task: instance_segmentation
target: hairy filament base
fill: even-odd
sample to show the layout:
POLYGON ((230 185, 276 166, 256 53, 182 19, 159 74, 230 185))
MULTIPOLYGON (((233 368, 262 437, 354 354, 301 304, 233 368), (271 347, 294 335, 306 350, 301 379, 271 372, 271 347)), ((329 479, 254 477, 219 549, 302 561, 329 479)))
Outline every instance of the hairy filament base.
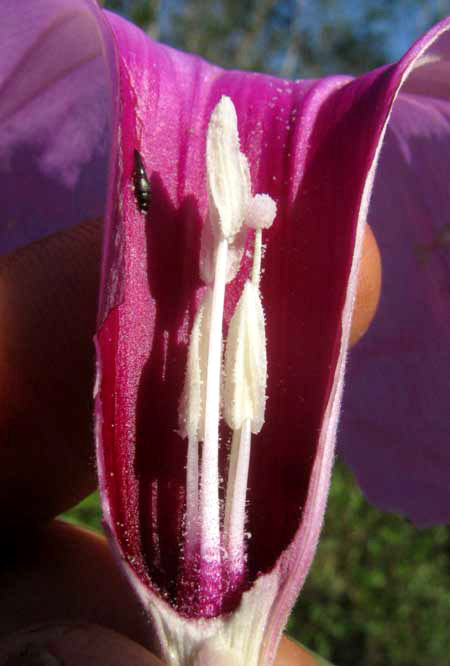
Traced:
POLYGON ((220 561, 220 533, 218 460, 220 404, 220 383, 222 360, 222 326, 226 277, 226 268, 228 243, 226 239, 222 239, 219 243, 217 249, 210 323, 208 356, 206 382, 204 437, 202 452, 200 497, 200 542, 201 556, 204 561, 220 561))
POLYGON ((234 430, 233 435, 226 494, 223 544, 228 556, 227 565, 230 577, 235 587, 245 574, 245 522, 246 514, 245 509, 250 456, 251 434, 251 428, 250 419, 246 419, 240 430, 234 430))

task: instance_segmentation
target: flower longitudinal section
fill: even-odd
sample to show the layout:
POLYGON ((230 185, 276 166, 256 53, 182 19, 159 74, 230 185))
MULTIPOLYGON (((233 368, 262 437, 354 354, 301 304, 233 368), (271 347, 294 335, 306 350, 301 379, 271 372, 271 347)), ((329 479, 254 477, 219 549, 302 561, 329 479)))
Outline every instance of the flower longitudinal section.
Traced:
POLYGON ((262 253, 262 230, 271 226, 276 214, 276 203, 266 194, 252 195, 249 164, 246 157, 240 150, 236 110, 230 98, 223 96, 212 113, 208 127, 206 146, 206 157, 208 196, 208 214, 203 230, 200 257, 200 273, 206 287, 194 320, 188 349, 185 382, 179 407, 179 434, 188 440, 186 468, 186 501, 182 598, 187 610, 205 617, 214 617, 224 610, 226 602, 246 581, 246 499, 252 435, 259 433, 264 423, 267 376, 267 362, 264 312, 259 287, 262 253), (224 346, 222 336, 226 284, 236 276, 241 263, 247 235, 250 230, 254 231, 253 268, 245 284, 229 325, 227 337, 224 346), (232 431, 231 446, 225 490, 225 501, 221 503, 219 497, 219 428, 222 418, 232 431))

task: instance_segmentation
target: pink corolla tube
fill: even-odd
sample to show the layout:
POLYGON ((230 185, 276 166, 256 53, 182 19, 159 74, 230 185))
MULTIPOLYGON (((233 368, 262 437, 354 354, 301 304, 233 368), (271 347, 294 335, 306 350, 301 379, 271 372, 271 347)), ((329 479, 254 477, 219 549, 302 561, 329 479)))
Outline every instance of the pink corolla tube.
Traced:
MULTIPOLYGON (((397 63, 354 80, 340 76, 318 81, 287 82, 263 75, 224 71, 196 58, 157 44, 119 18, 107 14, 118 53, 116 140, 108 203, 98 336, 97 430, 99 470, 107 530, 124 567, 150 617, 157 652, 169 663, 272 664, 281 632, 311 564, 322 524, 333 458, 359 258, 378 163, 388 158, 380 151, 387 128, 395 134, 421 103, 427 106, 424 116, 436 132, 449 130, 449 105, 445 99, 448 43, 445 21, 420 41, 397 63), (239 354, 248 370, 256 348, 267 372, 261 428, 252 409, 258 398, 249 398, 248 417, 227 417, 232 405, 243 404, 258 382, 234 365, 239 354), (272 201, 277 213, 270 228, 252 229, 247 209, 258 196, 272 201), (148 211, 141 211, 136 184, 134 149, 141 155, 152 193, 148 211), (258 236, 264 248, 257 281, 252 283, 258 236), (234 120, 216 116, 226 99, 235 111, 234 120), (231 366, 222 356, 222 346, 233 348, 231 366), (180 409, 189 425, 180 429, 180 409), (186 400, 197 407, 183 412, 186 400), (230 523, 238 530, 230 542, 230 523), (230 376, 239 378, 227 389, 230 376)), ((395 177, 383 187, 398 187, 395 177)), ((395 211, 391 220, 408 213, 395 211)))

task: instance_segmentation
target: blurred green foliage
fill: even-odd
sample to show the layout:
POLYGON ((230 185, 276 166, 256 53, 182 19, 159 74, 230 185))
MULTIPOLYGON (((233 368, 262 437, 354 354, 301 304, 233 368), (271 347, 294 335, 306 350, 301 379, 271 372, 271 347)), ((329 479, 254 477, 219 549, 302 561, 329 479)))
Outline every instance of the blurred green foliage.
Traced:
POLYGON ((100 504, 99 492, 97 491, 87 497, 75 507, 60 516, 66 521, 80 527, 85 527, 95 531, 102 532, 102 514, 100 504))
POLYGON ((334 663, 343 666, 448 666, 450 662, 450 532, 447 526, 420 531, 401 517, 382 513, 369 505, 360 492, 347 468, 338 463, 335 471, 325 523, 316 559, 288 626, 289 633, 334 663))
MULTIPOLYGON (((450 666, 450 530, 446 526, 420 531, 399 516, 384 514, 367 504, 346 466, 337 463, 334 475, 324 529, 312 569, 288 624, 289 634, 338 666, 450 666)), ((63 516, 71 522, 98 530, 102 528, 98 496, 96 492, 63 516)))

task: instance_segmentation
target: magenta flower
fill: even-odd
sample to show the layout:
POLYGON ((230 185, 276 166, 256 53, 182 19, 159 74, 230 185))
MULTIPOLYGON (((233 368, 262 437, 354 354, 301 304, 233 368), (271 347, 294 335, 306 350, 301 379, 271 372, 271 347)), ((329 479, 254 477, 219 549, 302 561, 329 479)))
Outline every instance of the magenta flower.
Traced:
MULTIPOLYGON (((97 414, 98 463, 106 526, 117 555, 151 619, 153 646, 168 663, 222 663, 271 664, 290 610, 309 570, 322 525, 334 452, 360 250, 368 215, 384 252, 384 290, 378 322, 353 359, 338 443, 371 498, 385 508, 403 511, 422 524, 450 518, 449 453, 445 436, 445 392, 449 363, 448 265, 446 261, 448 186, 450 20, 442 22, 412 47, 401 61, 361 77, 289 82, 257 74, 228 72, 154 42, 119 17, 101 12, 92 1, 47 1, 20 23, 22 51, 11 50, 2 65, 0 108, 1 168, 11 187, 2 191, 8 226, 1 231, 5 251, 103 210, 107 153, 109 172, 98 334, 97 414), (52 177, 50 188, 26 204, 18 194, 23 188, 16 166, 52 177), (72 215, 65 215, 69 197, 79 202, 72 215)), ((20 19, 8 1, 1 31, 12 40, 20 19)))

